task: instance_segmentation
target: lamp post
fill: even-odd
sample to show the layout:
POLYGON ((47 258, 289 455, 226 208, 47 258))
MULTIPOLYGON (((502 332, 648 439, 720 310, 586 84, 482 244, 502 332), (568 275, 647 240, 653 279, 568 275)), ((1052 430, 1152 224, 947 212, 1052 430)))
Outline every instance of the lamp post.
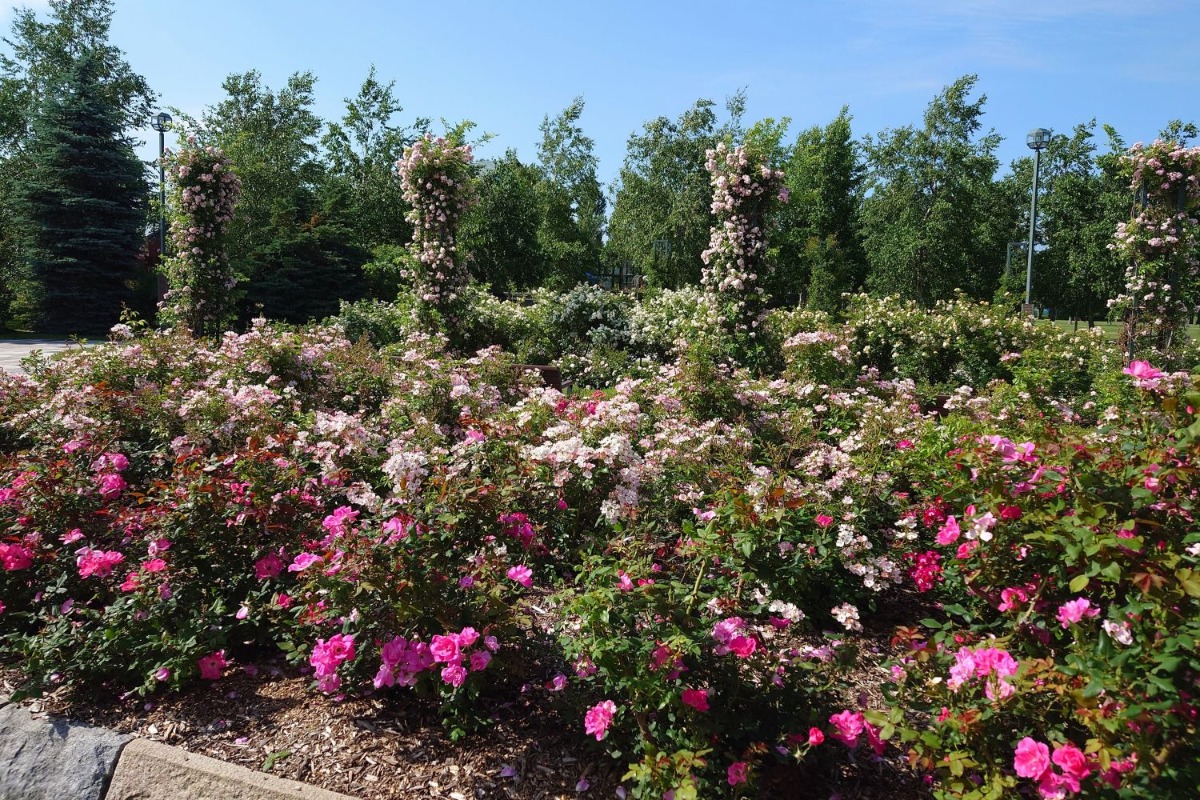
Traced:
POLYGON ((1034 150, 1035 155, 1033 179, 1029 236, 1027 258, 1027 267, 1025 301, 1026 311, 1032 311, 1031 290, 1035 234, 1037 215, 1037 206, 1040 158, 1040 151, 1050 143, 1051 131, 1041 128, 1030 130, 1027 136, 1027 146, 1034 150))
POLYGON ((165 167, 164 163, 165 147, 165 133, 172 121, 172 117, 165 112, 160 112, 152 118, 151 127, 159 133, 159 152, 160 202, 160 216, 159 239, 160 248, 159 259, 160 264, 166 255, 165 238, 165 167))

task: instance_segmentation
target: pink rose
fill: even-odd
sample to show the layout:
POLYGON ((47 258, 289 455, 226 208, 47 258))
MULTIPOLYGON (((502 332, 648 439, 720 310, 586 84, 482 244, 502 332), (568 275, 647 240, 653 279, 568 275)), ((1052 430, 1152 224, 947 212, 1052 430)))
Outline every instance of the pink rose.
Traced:
POLYGON ((701 689, 685 689, 682 693, 682 702, 686 705, 691 707, 701 712, 707 712, 710 708, 708 698, 708 691, 701 689))
MULTIPOLYGON (((1075 746, 1069 742, 1056 748, 1051 758, 1052 762, 1060 767, 1065 775, 1078 779, 1086 778, 1090 774, 1091 770, 1084 753, 1075 746)), ((1072 791, 1078 791, 1077 787, 1072 791)))
POLYGON ((865 719, 861 713, 845 710, 837 714, 831 715, 829 720, 837 729, 837 733, 833 736, 850 748, 856 747, 858 743, 858 737, 864 732, 865 719))
POLYGON ((33 562, 33 551, 20 544, 11 544, 0 543, 0 563, 6 571, 15 571, 29 568, 33 562))
POLYGON ((610 700, 604 700, 588 710, 585 716, 585 732, 590 735, 594 735, 597 741, 602 740, 610 727, 617 710, 615 703, 610 700))
POLYGON ((532 587, 532 570, 528 567, 524 565, 516 565, 508 570, 506 574, 509 579, 527 588, 532 587))
POLYGON ((459 687, 465 682, 467 675, 467 670, 459 664, 450 664, 442 669, 441 673, 441 677, 444 683, 455 687, 459 687))
POLYGON ((220 678, 223 670, 227 665, 223 649, 207 656, 199 658, 197 663, 199 667, 201 678, 207 680, 216 680, 220 678))
POLYGON ((263 580, 277 577, 284 568, 285 565, 282 559, 274 553, 270 553, 255 562, 255 572, 256 578, 263 580))
POLYGON ((729 643, 728 647, 734 654, 740 658, 747 658, 754 653, 757 647, 757 642, 755 638, 751 636, 744 636, 740 635, 732 638, 729 643))
POLYGON ((748 777, 748 764, 743 761, 738 761, 730 764, 727 770, 727 778, 729 785, 735 786, 746 782, 748 777))
POLYGON ((430 643, 430 651, 436 661, 443 663, 457 663, 462 658, 457 637, 450 635, 434 635, 430 643))
POLYGON ((1025 737, 1017 745, 1014 758, 1014 770, 1018 776, 1036 780, 1040 778, 1051 769, 1050 758, 1050 752, 1048 746, 1029 737, 1025 737))
POLYGON ((1092 606, 1088 598, 1078 598, 1063 604, 1059 609, 1056 617, 1064 630, 1069 628, 1071 624, 1076 624, 1080 622, 1086 617, 1094 617, 1099 615, 1100 610, 1092 606))

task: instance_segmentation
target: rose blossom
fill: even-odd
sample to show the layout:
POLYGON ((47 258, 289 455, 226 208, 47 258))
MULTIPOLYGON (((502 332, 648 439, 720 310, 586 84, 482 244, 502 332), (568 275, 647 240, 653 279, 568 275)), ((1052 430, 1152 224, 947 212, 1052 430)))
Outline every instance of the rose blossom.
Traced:
POLYGON ((595 736, 598 742, 604 738, 617 710, 615 703, 610 700, 604 700, 588 710, 585 716, 585 733, 595 736))

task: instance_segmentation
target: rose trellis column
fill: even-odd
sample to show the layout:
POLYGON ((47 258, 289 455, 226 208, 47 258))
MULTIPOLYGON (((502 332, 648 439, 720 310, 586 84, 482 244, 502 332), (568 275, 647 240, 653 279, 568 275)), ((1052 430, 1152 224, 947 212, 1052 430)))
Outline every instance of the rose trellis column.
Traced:
POLYGON ((1122 159, 1122 166, 1140 200, 1129 222, 1119 223, 1111 247, 1127 260, 1125 292, 1110 303, 1125 320, 1123 341, 1130 359, 1140 356, 1162 359, 1176 343, 1187 321, 1188 309, 1185 298, 1193 298, 1200 267, 1200 226, 1197 219, 1200 202, 1200 148, 1185 148, 1175 143, 1156 140, 1150 146, 1134 145, 1122 159))
POLYGON ((462 216, 475 201, 471 166, 473 155, 471 144, 459 144, 452 140, 427 134, 405 150, 396 166, 403 185, 403 196, 411 207, 406 217, 413 226, 413 237, 408 247, 414 269, 407 277, 412 280, 421 300, 445 316, 450 314, 469 278, 465 264, 457 249, 457 231, 462 216))
POLYGON ((769 266, 765 258, 767 246, 765 220, 774 203, 787 200, 787 189, 783 187, 783 172, 772 168, 750 154, 743 146, 733 147, 721 142, 716 148, 707 151, 706 167, 710 173, 713 190, 712 212, 715 218, 711 230, 709 247, 701 255, 703 263, 702 282, 711 300, 716 306, 727 330, 741 349, 752 347, 765 313, 766 295, 762 285, 769 266))
POLYGON ((189 137, 185 146, 176 152, 168 152, 164 158, 166 171, 172 185, 170 232, 173 254, 162 263, 170 289, 160 309, 160 317, 168 324, 186 326, 195 336, 220 335, 233 320, 233 292, 236 282, 225 249, 225 235, 241 190, 241 183, 229 160, 219 148, 199 146, 194 137, 189 137))

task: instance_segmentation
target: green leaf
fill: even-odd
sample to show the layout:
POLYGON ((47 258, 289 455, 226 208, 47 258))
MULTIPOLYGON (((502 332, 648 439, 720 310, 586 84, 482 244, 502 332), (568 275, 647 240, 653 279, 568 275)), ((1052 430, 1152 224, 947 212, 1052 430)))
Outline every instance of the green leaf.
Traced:
POLYGON ((278 761, 284 760, 292 755, 292 751, 288 750, 283 750, 270 753, 264 760, 259 770, 265 772, 270 772, 278 761))
POLYGON ((1078 575, 1069 582, 1069 590, 1072 592, 1079 592, 1086 588, 1090 580, 1087 575, 1078 575))

